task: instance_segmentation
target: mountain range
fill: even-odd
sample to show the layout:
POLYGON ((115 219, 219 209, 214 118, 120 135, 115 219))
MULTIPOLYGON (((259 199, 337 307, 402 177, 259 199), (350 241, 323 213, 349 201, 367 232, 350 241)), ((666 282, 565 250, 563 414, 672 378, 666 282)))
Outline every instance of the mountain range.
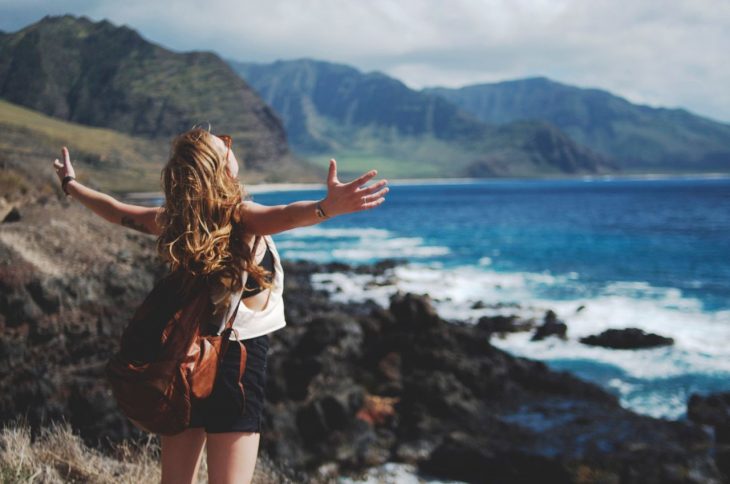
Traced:
POLYGON ((171 137, 193 125, 211 123, 212 130, 232 134, 246 182, 322 180, 328 158, 337 157, 343 178, 374 167, 387 177, 542 176, 647 171, 730 171, 730 126, 683 111, 639 106, 602 90, 574 88, 542 77, 453 89, 439 88, 416 90, 381 72, 364 73, 351 66, 307 59, 258 64, 225 60, 212 52, 177 53, 148 41, 127 27, 68 15, 45 18, 16 32, 0 34, 0 165, 30 177, 66 143, 92 179, 106 189, 156 189, 171 137))
POLYGON ((254 87, 261 97, 280 114, 294 150, 317 160, 324 153, 334 153, 351 160, 363 160, 357 167, 364 168, 368 164, 381 164, 380 168, 402 176, 475 176, 571 173, 591 173, 614 170, 615 166, 606 158, 576 143, 554 126, 542 121, 522 121, 500 125, 484 122, 443 97, 411 89, 398 80, 377 72, 363 73, 350 66, 307 59, 261 64, 229 61, 233 68, 254 87))
POLYGON ((634 104, 605 90, 580 88, 559 83, 543 77, 537 77, 489 84, 472 85, 456 89, 434 88, 423 91, 441 96, 487 123, 503 124, 520 120, 541 119, 553 124, 577 142, 615 160, 624 170, 649 170, 660 169, 729 171, 730 167, 730 125, 710 120, 681 109, 656 108, 634 104))
MULTIPOLYGON (((403 137, 420 137, 426 145, 430 137, 448 142, 452 154, 468 149, 470 157, 476 150, 481 158, 467 167, 467 174, 479 176, 515 173, 515 160, 521 157, 512 150, 502 166, 497 161, 506 146, 540 153, 532 156, 533 166, 525 168, 537 174, 551 166, 563 173, 597 172, 612 169, 628 172, 730 171, 730 125, 710 120, 681 109, 654 108, 635 104, 600 89, 584 89, 555 82, 543 77, 469 86, 457 89, 439 88, 411 89, 401 82, 378 72, 362 73, 353 67, 308 59, 263 64, 228 61, 282 117, 294 148, 303 153, 338 150, 353 151, 372 149, 394 130, 403 137), (375 140, 367 134, 376 132, 375 140)), ((387 153, 385 147, 379 146, 376 151, 387 153)))

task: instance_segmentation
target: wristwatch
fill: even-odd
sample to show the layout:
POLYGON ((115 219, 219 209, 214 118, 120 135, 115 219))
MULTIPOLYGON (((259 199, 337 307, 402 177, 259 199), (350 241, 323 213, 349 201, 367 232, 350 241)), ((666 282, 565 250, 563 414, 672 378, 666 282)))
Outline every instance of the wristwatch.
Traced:
POLYGON ((321 219, 326 219, 330 217, 323 210, 321 205, 321 201, 318 201, 316 205, 315 210, 317 217, 321 219))
POLYGON ((72 180, 76 180, 74 179, 76 178, 70 175, 67 175, 63 178, 62 183, 62 188, 64 192, 67 196, 70 196, 66 188, 68 183, 72 180))

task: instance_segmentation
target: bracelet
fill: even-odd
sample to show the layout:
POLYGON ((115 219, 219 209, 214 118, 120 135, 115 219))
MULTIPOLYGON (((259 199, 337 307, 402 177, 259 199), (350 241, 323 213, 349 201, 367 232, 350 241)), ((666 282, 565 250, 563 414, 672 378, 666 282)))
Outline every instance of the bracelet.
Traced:
POLYGON ((71 180, 75 180, 75 177, 70 175, 66 175, 63 179, 61 183, 62 185, 62 189, 66 195, 66 196, 70 196, 70 194, 67 190, 67 185, 71 180))
POLYGON ((324 211, 321 205, 321 201, 318 201, 315 209, 317 217, 321 219, 326 219, 330 217, 324 212, 324 211))

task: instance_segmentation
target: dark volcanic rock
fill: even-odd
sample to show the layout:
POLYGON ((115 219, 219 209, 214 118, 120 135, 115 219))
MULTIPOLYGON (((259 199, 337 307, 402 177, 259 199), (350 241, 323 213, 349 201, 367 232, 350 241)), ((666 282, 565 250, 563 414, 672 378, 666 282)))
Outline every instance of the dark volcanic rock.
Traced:
POLYGON ((21 219, 21 215, 20 212, 17 207, 12 207, 12 208, 5 216, 2 221, 2 223, 15 222, 19 221, 21 219))
POLYGON ((531 321, 520 320, 517 315, 505 316, 497 315, 499 316, 483 316, 478 319, 477 327, 490 333, 505 333, 525 331, 529 331, 534 327, 534 323, 531 321))
POLYGON ((548 310, 544 317, 543 324, 537 328, 531 339, 534 341, 541 340, 549 336, 554 335, 564 339, 566 338, 567 326, 564 322, 558 320, 556 315, 552 310, 548 310))
MULTIPOLYGON (((593 478, 603 482, 699 482, 719 476, 707 435, 695 425, 640 416, 621 408, 616 397, 565 372, 551 371, 545 364, 509 355, 489 344, 490 327, 447 323, 436 314, 427 296, 395 294, 388 310, 375 307, 367 314, 353 304, 345 308, 354 318, 343 315, 343 307, 331 302, 330 317, 310 316, 311 324, 273 333, 272 374, 277 386, 305 389, 292 397, 280 391, 275 404, 265 408, 267 428, 262 435, 262 447, 276 458, 287 459, 292 466, 311 469, 334 460, 339 472, 360 471, 363 465, 395 460, 418 464, 422 471, 448 479, 464 479, 470 482, 574 482, 593 478), (306 378, 292 369, 309 368, 306 378), (289 368, 289 376, 279 374, 278 368, 289 368), (355 320, 363 332, 349 328, 355 320)), ((310 271, 309 264, 288 266, 294 279, 301 268, 310 271)), ((547 324, 558 323, 548 315, 547 324)))
POLYGON ((419 296, 409 293, 406 294, 398 293, 391 298, 390 307, 390 311, 394 316, 397 322, 404 327, 414 329, 428 327, 433 327, 443 322, 431 304, 429 296, 419 296))
POLYGON ((652 333, 646 333, 642 330, 638 328, 627 328, 623 329, 608 329, 598 335, 592 335, 580 338, 580 342, 588 345, 608 347, 618 349, 629 349, 648 348, 660 346, 672 345, 675 341, 671 338, 662 336, 652 333))
POLYGON ((9 240, 25 241, 22 249, 0 242, 0 251, 3 255, 0 265, 0 315, 4 326, 0 342, 0 420, 7 421, 23 413, 35 431, 50 421, 63 418, 71 422, 89 444, 95 445, 106 437, 116 440, 130 436, 143 437, 118 411, 104 379, 103 364, 116 347, 123 328, 131 313, 151 288, 152 282, 164 273, 164 268, 154 256, 154 238, 113 226, 89 214, 85 208, 77 207, 67 211, 48 201, 44 204, 24 206, 24 218, 17 223, 3 225, 3 242, 9 240), (127 262, 115 261, 116 247, 124 247, 132 255, 127 262), (53 218, 56 223, 47 225, 48 218, 53 218))
POLYGON ((692 394, 688 402, 687 417, 693 421, 702 424, 712 426, 714 430, 715 441, 717 445, 715 449, 715 461, 718 467, 725 477, 725 482, 730 482, 730 392, 722 392, 706 395, 692 394))
POLYGON ((512 483, 532 483, 539 482, 560 483, 572 481, 570 474, 558 459, 515 450, 495 449, 486 441, 477 439, 465 433, 456 431, 447 435, 440 444, 421 465, 420 469, 431 474, 461 480, 472 483, 493 483, 497 482, 512 483))
POLYGON ((688 402, 687 414, 688 418, 698 423, 713 426, 715 429, 717 441, 726 444, 730 444, 730 392, 717 393, 704 396, 697 394, 692 394, 688 402))

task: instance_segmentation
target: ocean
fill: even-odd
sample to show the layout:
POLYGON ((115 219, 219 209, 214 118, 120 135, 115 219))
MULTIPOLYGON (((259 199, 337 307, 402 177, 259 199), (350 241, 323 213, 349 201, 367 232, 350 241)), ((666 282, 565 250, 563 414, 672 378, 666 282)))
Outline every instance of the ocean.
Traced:
MULTIPOLYGON (((387 306, 389 297, 397 290, 429 294, 440 314, 446 319, 476 322, 482 315, 509 314, 540 320, 550 308, 568 325, 568 341, 552 338, 532 343, 529 333, 514 333, 504 338, 492 337, 492 344, 514 354, 544 361, 552 368, 566 370, 598 384, 617 395, 624 406, 642 414, 673 419, 686 417, 686 403, 690 394, 730 390, 730 177, 643 178, 531 180, 504 179, 472 181, 392 184, 385 203, 372 210, 336 217, 318 225, 300 228, 273 236, 283 258, 366 263, 393 258, 404 261, 378 281, 367 275, 315 274, 315 285, 332 292, 334 298, 344 301, 372 300, 387 306), (674 346, 637 350, 615 350, 583 345, 578 338, 608 329, 634 327, 674 338, 674 346)), ((269 205, 324 197, 323 189, 256 193, 253 201, 269 205)))

